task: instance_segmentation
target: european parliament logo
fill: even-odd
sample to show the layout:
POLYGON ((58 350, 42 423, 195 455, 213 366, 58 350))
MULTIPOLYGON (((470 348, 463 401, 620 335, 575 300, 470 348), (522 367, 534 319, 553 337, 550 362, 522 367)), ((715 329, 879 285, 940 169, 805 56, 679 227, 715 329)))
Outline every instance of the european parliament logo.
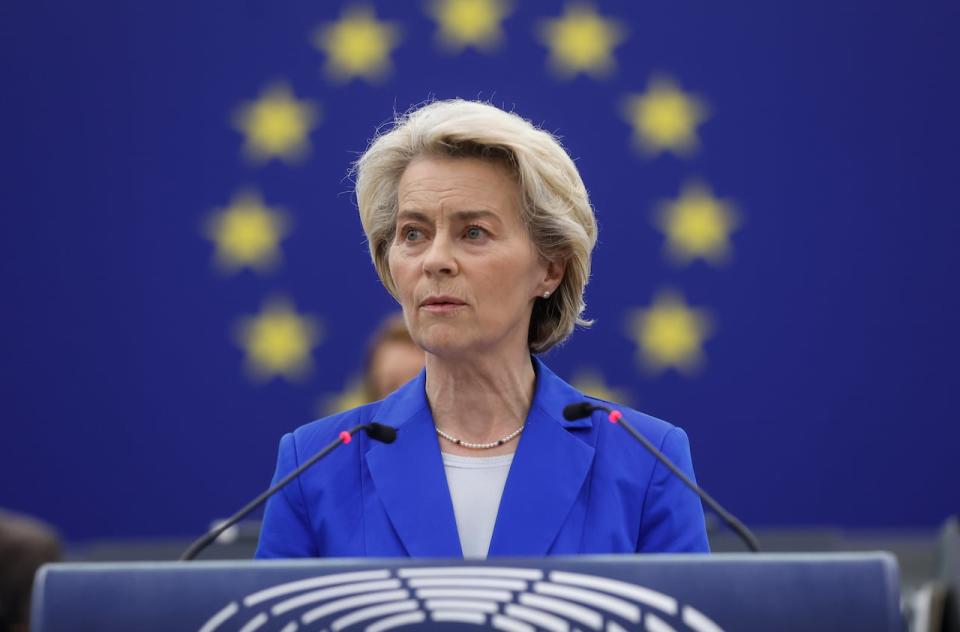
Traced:
POLYGON ((454 625, 515 632, 590 630, 616 632, 641 629, 650 632, 721 632, 722 628, 691 604, 683 604, 671 596, 633 583, 587 574, 526 568, 480 566, 399 568, 340 573, 304 579, 265 588, 227 604, 200 628, 200 632, 275 630, 286 632, 306 630, 382 632, 412 626, 418 629, 447 629, 454 625))

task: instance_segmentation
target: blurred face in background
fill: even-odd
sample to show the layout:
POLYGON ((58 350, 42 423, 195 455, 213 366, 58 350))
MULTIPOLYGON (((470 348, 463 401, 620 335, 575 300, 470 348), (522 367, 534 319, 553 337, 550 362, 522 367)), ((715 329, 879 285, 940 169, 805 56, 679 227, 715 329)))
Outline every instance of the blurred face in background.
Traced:
POLYGON ((382 399, 417 375, 424 365, 424 352, 409 340, 388 340, 383 342, 374 350, 369 366, 367 382, 371 401, 377 401, 382 399))
POLYGON ((520 187, 505 166, 496 162, 472 158, 424 157, 412 161, 399 181, 396 235, 389 251, 389 267, 411 336, 424 351, 450 358, 469 351, 527 351, 530 318, 535 298, 550 287, 546 287, 547 265, 538 256, 520 216, 520 187))

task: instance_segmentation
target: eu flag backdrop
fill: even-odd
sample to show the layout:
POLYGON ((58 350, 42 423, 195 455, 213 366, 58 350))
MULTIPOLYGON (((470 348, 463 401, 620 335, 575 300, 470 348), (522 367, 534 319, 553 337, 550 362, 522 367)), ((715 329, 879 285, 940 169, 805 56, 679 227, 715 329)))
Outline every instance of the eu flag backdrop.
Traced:
POLYGON ((214 517, 227 515, 269 483, 279 435, 351 399, 367 336, 396 306, 376 280, 363 239, 347 171, 380 125, 419 102, 456 97, 489 101, 558 134, 581 170, 599 218, 600 236, 586 299, 594 324, 544 359, 567 380, 678 424, 689 432, 699 480, 751 525, 932 526, 960 507, 957 416, 958 292, 959 11, 955 2, 525 2, 501 0, 249 2, 11 2, 0 9, 2 148, 2 444, 0 505, 40 515, 72 538, 195 534, 214 517))

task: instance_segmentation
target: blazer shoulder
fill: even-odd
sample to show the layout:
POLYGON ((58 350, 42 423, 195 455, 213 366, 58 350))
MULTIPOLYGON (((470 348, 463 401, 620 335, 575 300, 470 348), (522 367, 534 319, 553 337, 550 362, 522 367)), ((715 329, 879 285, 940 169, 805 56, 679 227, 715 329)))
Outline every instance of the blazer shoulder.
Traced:
POLYGON ((295 443, 299 452, 315 452, 322 446, 334 440, 341 432, 362 424, 371 422, 382 402, 378 401, 315 420, 301 426, 292 431, 295 443))
MULTIPOLYGON (((661 445, 667 435, 675 429, 683 430, 681 428, 666 421, 634 409, 616 403, 590 396, 585 396, 586 400, 598 405, 618 410, 623 414, 624 418, 632 427, 645 436, 657 446, 661 445)), ((604 421, 606 420, 606 413, 601 413, 604 421)), ((619 432, 623 432, 623 429, 615 429, 619 432)), ((613 426, 608 423, 604 425, 613 426)))

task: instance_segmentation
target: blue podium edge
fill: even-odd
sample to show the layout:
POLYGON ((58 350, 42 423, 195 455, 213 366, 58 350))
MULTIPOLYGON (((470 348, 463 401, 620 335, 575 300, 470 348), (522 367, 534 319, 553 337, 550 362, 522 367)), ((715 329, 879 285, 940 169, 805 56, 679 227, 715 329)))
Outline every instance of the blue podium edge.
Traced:
POLYGON ((890 611, 886 613, 888 622, 901 621, 899 569, 895 555, 886 551, 862 552, 820 553, 778 553, 762 554, 740 553, 704 554, 583 555, 539 557, 507 557, 488 559, 465 560, 461 558, 312 558, 308 559, 176 561, 110 562, 61 562, 42 565, 35 576, 31 610, 31 623, 42 630, 46 583, 50 573, 64 573, 121 570, 156 571, 178 571, 190 567, 208 570, 229 569, 254 565, 263 568, 366 568, 398 565, 427 567, 441 563, 454 563, 464 566, 539 566, 544 560, 571 561, 587 564, 631 560, 640 562, 707 565, 733 563, 806 565, 855 562, 878 563, 882 568, 888 594, 895 596, 889 603, 890 611))
POLYGON ((454 562, 467 565, 494 566, 521 563, 532 564, 547 560, 595 562, 623 561, 627 559, 687 563, 692 564, 742 562, 769 563, 810 563, 868 561, 881 562, 895 577, 899 571, 897 560, 893 554, 887 551, 866 551, 861 552, 821 553, 721 553, 713 554, 691 553, 687 554, 595 555, 581 555, 538 557, 502 557, 483 559, 472 559, 437 557, 403 558, 397 557, 369 558, 345 557, 279 559, 166 561, 86 562, 61 562, 45 564, 38 571, 35 581, 35 587, 39 587, 48 571, 132 569, 145 570, 180 569, 191 566, 208 569, 231 568, 252 563, 266 567, 282 567, 299 566, 306 567, 353 566, 360 567, 402 564, 416 566, 428 566, 432 564, 454 562))

